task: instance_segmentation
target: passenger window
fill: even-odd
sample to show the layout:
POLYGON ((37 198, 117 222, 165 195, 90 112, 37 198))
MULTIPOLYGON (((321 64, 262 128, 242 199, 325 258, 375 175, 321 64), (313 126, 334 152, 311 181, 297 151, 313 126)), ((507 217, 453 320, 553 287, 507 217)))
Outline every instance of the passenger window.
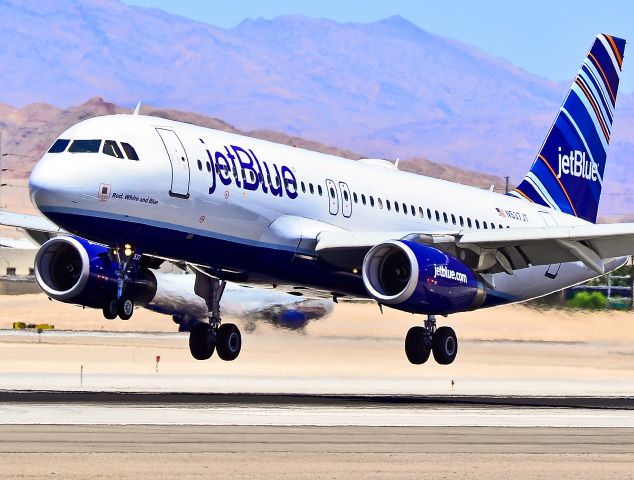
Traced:
POLYGON ((307 192, 306 191, 305 185, 303 181, 301 183, 301 188, 303 193, 307 192))
POLYGON ((383 209, 383 203, 381 198, 378 198, 377 201, 378 201, 378 205, 380 209, 383 209))
POLYGON ((505 228, 500 224, 498 225, 500 229, 501 229, 505 228))
POLYGON ((467 218, 467 223, 469 228, 472 228, 472 222, 470 218, 467 218))
POLYGON ((121 150, 115 141, 110 140, 106 140, 103 145, 102 152, 103 153, 114 157, 123 159, 124 158, 123 154, 121 150))
MULTIPOLYGON (((198 159, 197 162, 198 168, 201 172, 203 169, 201 160, 198 159)), ((105 147, 104 145, 104 149, 105 151, 105 147)))
POLYGON ((452 215, 451 213, 451 218, 453 226, 454 225, 456 225, 456 218, 453 213, 452 215))
POLYGON ((207 160, 206 165, 207 170, 210 174, 211 170, 211 162, 209 161, 208 162, 207 160))
POLYGON ((479 229, 480 227, 479 222, 476 218, 475 223, 476 229, 479 229))
POLYGON ((72 142, 72 143, 68 151, 72 153, 98 153, 101 145, 101 140, 76 140, 72 142))
POLYGON ((483 226, 484 229, 488 229, 488 227, 486 221, 484 221, 482 222, 483 226))
POLYGON ((440 219, 440 215, 438 211, 436 210, 435 211, 436 222, 437 220, 439 223, 440 219))
POLYGON ((462 216, 459 216, 459 222, 461 227, 464 227, 464 221, 462 216))
POLYGON ((432 214, 430 209, 428 207, 427 211, 427 215, 429 220, 433 219, 432 218, 432 214))
POLYGON ((139 159, 137 153, 133 147, 129 144, 122 141, 121 145, 128 159, 138 161, 139 159))
POLYGON ((314 188, 312 183, 309 183, 309 189, 311 194, 314 194, 314 188))
POLYGON ((331 186, 330 189, 329 189, 331 197, 334 198, 336 197, 335 191, 331 186))
POLYGON ((389 200, 386 200, 386 206, 388 211, 391 211, 391 205, 389 200))
POLYGON ((358 197, 355 191, 353 194, 353 199, 354 203, 358 203, 358 197))
POLYGON ((495 229, 496 228, 494 223, 492 221, 491 224, 490 223, 492 229, 495 229))
POLYGON ((370 196, 369 198, 371 207, 374 207, 374 200, 373 196, 370 196))
POLYGON ((403 213, 406 214, 408 213, 408 211, 407 207, 405 203, 402 204, 403 209, 403 213))
POLYGON ((398 202, 394 202, 394 207, 396 212, 400 212, 399 211, 400 206, 399 206, 398 202))
POLYGON ((422 208, 423 207, 419 207, 419 214, 420 218, 424 218, 424 212, 422 208))
POLYGON ((70 140, 66 139, 57 139, 47 152, 50 153, 60 153, 66 150, 66 148, 70 142, 70 140))
POLYGON ((347 191, 344 191, 343 193, 344 199, 345 201, 349 201, 349 196, 347 191))
POLYGON ((412 216, 415 216, 416 215, 415 208, 412 204, 411 207, 411 212, 412 216))
POLYGON ((361 195, 362 204, 365 205, 366 205, 366 198, 364 194, 361 195))
POLYGON ((448 218, 446 213, 444 211, 443 213, 443 217, 444 223, 448 223, 448 218))
POLYGON ((323 195, 323 191, 321 185, 318 185, 318 192, 319 196, 322 196, 323 195))

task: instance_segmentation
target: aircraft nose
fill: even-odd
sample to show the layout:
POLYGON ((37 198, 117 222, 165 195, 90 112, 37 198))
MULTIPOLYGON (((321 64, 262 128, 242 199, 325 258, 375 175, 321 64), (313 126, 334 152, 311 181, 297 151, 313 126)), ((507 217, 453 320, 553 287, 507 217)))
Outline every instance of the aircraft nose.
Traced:
POLYGON ((41 211, 43 207, 59 205, 64 197, 69 193, 68 176, 68 170, 64 168, 60 168, 59 162, 55 161, 46 155, 35 165, 30 175, 28 184, 31 201, 36 208, 41 211))

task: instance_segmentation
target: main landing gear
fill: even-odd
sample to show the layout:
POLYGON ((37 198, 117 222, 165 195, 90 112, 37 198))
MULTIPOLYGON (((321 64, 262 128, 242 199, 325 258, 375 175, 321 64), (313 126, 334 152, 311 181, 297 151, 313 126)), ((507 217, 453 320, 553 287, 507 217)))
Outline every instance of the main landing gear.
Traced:
POLYGON ((127 320, 131 318, 134 310, 134 302, 130 296, 126 295, 125 288, 128 282, 134 256, 134 249, 129 245, 125 245, 124 247, 115 249, 110 252, 110 256, 117 263, 117 288, 116 297, 106 301, 102 309, 103 314, 105 318, 110 320, 118 317, 123 320, 127 320))
POLYGON ((193 327, 190 333, 189 342, 190 351, 193 357, 198 360, 208 360, 215 351, 222 360, 231 361, 237 358, 241 350, 241 333, 236 325, 230 323, 222 324, 220 316, 220 301, 226 285, 225 281, 197 272, 194 291, 199 296, 205 300, 209 313, 209 323, 200 322, 193 327))
POLYGON ((406 335, 405 344, 405 352, 408 359, 412 364, 424 364, 427 360, 432 352, 437 364, 447 365, 452 363, 457 355, 458 347, 458 343, 456 335, 453 329, 445 326, 436 329, 436 320, 434 315, 429 315, 423 326, 416 326, 411 328, 406 335))

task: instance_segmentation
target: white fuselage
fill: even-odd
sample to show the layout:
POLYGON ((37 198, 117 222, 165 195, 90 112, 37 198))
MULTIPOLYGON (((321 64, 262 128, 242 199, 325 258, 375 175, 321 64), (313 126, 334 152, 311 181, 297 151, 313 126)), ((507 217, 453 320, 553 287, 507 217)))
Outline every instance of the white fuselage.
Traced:
MULTIPOLYGON (((332 271, 321 263, 314 242, 320 231, 343 230, 357 232, 459 232, 464 230, 587 224, 584 220, 503 194, 395 170, 387 161, 353 161, 257 139, 148 116, 118 115, 94 118, 80 123, 61 134, 60 139, 112 140, 131 144, 138 154, 138 161, 97 153, 47 153, 33 171, 30 182, 32 200, 42 213, 69 231, 95 241, 112 244, 132 243, 144 253, 205 266, 242 283, 270 283, 290 291, 319 295, 340 294, 357 297, 366 297, 360 273, 332 271)), ((557 265, 529 267, 510 274, 494 273, 489 290, 494 300, 485 306, 537 297, 597 276, 579 261, 557 265)), ((622 264, 624 258, 604 260, 606 272, 622 264)))

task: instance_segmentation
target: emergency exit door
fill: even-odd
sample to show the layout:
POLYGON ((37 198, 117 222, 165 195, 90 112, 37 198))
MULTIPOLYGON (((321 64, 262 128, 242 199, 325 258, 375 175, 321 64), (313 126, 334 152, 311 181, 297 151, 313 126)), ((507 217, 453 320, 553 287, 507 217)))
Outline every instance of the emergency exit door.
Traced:
POLYGON ((156 131, 160 136, 168 154, 172 172, 171 183, 169 194, 172 196, 182 198, 189 198, 190 172, 188 157, 183 145, 176 133, 171 130, 161 128, 157 128, 156 131))

